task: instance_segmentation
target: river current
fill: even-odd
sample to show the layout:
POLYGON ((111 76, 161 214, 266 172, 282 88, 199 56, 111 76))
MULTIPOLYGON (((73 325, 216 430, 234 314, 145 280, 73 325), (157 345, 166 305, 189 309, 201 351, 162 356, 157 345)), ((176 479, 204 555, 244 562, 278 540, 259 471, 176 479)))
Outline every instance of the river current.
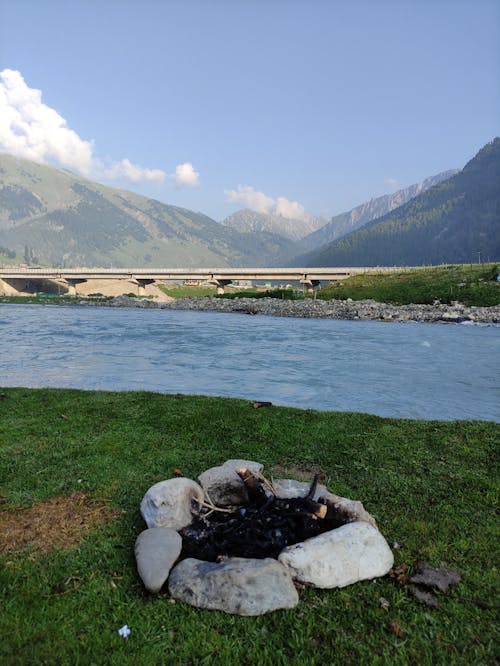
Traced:
POLYGON ((500 326, 403 323, 286 318, 169 310, 145 310, 129 308, 16 305, 0 305, 0 386, 53 387, 123 391, 133 390, 237 397, 317 410, 356 411, 394 417, 447 420, 470 419, 500 421, 500 326))

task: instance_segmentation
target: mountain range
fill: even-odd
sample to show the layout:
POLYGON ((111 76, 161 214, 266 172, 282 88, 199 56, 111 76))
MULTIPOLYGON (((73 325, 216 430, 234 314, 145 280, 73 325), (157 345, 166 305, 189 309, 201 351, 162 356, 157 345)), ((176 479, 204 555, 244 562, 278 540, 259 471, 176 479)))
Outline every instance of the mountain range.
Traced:
POLYGON ((170 205, 129 192, 108 187, 77 176, 73 173, 0 153, 0 249, 7 261, 13 255, 28 262, 52 265, 101 267, 156 266, 184 267, 269 265, 278 254, 291 250, 293 242, 279 235, 264 231, 250 236, 224 226, 204 214, 170 205))
POLYGON ((130 192, 101 185, 66 171, 0 153, 0 263, 24 262, 58 266, 140 266, 149 267, 323 265, 379 265, 468 262, 482 255, 483 260, 500 258, 500 142, 498 138, 485 146, 461 171, 453 170, 441 173, 395 193, 373 199, 328 221, 310 216, 295 220, 244 209, 231 215, 220 223, 201 213, 170 205, 130 192))
POLYGON ((466 263, 481 261, 497 261, 500 257, 500 138, 496 138, 483 147, 473 159, 468 162, 462 170, 415 197, 405 204, 388 213, 369 222, 358 230, 308 253, 295 257, 291 264, 297 266, 417 265, 423 264, 466 263))
POLYGON ((335 216, 326 224, 306 236, 302 240, 302 247, 310 250, 331 242, 361 228, 369 222, 386 214, 399 207, 428 189, 458 173, 459 169, 452 169, 427 178, 406 188, 400 189, 394 193, 375 198, 356 207, 351 210, 335 216))
POLYGON ((309 216, 302 219, 296 219, 286 218, 280 215, 257 212, 249 209, 242 209, 225 218, 222 222, 223 226, 245 233, 255 233, 268 232, 280 235, 292 241, 298 241, 311 235, 326 224, 326 220, 319 217, 309 216))

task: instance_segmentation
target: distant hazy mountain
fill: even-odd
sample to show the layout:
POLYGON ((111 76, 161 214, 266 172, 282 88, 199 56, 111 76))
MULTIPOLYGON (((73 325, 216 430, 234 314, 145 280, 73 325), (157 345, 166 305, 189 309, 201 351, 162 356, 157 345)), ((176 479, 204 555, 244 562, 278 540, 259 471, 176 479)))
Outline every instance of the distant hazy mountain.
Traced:
POLYGON ((0 153, 0 259, 4 261, 23 260, 50 265, 83 266, 229 266, 266 265, 292 245, 287 239, 271 233, 245 234, 223 226, 205 215, 170 205, 129 192, 104 186, 77 176, 72 173, 0 153))
POLYGON ((267 232, 279 235, 291 240, 296 241, 301 239, 315 231, 325 224, 325 220, 321 218, 311 216, 306 220, 292 219, 277 215, 256 212, 249 209, 242 209, 225 218, 221 223, 225 226, 244 233, 256 233, 267 232))
POLYGON ((409 265, 476 262, 480 257, 483 262, 500 260, 500 137, 480 149, 477 155, 459 172, 450 178, 434 186, 393 211, 368 223, 364 227, 312 252, 295 258, 293 265, 318 266, 409 265))
POLYGON ((302 238, 301 244, 304 250, 311 250, 342 237, 362 227, 369 222, 394 210, 428 189, 458 173, 459 169, 453 169, 438 174, 389 195, 385 195, 371 200, 360 205, 349 211, 340 214, 332 218, 331 221, 317 230, 302 238))

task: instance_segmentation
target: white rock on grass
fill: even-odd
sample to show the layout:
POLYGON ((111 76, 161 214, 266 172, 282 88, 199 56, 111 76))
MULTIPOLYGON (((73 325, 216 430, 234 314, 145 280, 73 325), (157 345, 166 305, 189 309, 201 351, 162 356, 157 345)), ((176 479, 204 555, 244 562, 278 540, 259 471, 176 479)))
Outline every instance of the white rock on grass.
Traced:
POLYGON ((231 459, 219 466, 210 468, 201 474, 198 479, 202 487, 212 501, 219 506, 231 506, 243 504, 248 501, 248 495, 243 482, 236 472, 237 469, 246 468, 255 473, 259 473, 263 470, 263 465, 253 461, 238 459, 231 459))
POLYGON ((343 587, 356 582, 385 575, 393 565, 393 554, 382 534, 367 522, 353 522, 300 543, 286 548, 280 554, 278 559, 289 571, 294 580, 320 588, 328 588, 343 587))
POLYGON ((152 486, 146 493, 141 502, 140 511, 148 527, 169 527, 175 530, 181 529, 192 522, 193 516, 198 514, 200 506, 204 499, 203 489, 195 482, 182 476, 160 482, 152 486))
POLYGON ((174 598, 200 608, 219 610, 229 613, 247 616, 255 616, 279 609, 296 607, 298 600, 298 594, 288 571, 276 560, 271 558, 261 559, 251 559, 234 557, 219 563, 212 563, 190 558, 181 561, 171 572, 168 583, 169 591, 174 598))
POLYGON ((141 533, 138 537, 135 544, 135 554, 138 572, 147 590, 154 593, 159 591, 167 579, 171 569, 181 553, 182 545, 182 539, 177 532, 169 528, 149 528, 141 533))
POLYGON ((375 519, 364 507, 362 502, 342 497, 329 492, 318 495, 329 504, 333 505, 335 509, 345 522, 356 522, 358 521, 367 522, 375 528, 377 527, 375 519))
MULTIPOLYGON (((272 484, 278 498, 284 499, 288 499, 300 497, 304 497, 308 494, 311 484, 306 482, 303 482, 292 479, 275 479, 272 484)), ((321 495, 328 494, 328 490, 324 485, 318 484, 318 485, 312 499, 317 500, 321 495)))

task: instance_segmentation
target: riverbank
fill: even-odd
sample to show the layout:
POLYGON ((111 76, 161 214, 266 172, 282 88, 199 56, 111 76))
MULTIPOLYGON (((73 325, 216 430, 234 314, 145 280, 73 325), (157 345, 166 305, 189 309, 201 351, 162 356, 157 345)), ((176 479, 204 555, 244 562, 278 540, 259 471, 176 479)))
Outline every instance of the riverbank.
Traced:
POLYGON ((0 388, 0 514, 3 530, 0 534, 0 602, 5 612, 0 614, 0 661, 7 666, 22 663, 112 663, 121 664, 200 663, 211 660, 221 664, 309 664, 342 663, 372 663, 374 654, 381 663, 493 663, 495 656, 495 571, 491 564, 497 518, 492 500, 499 481, 494 464, 499 424, 468 421, 444 422, 386 419, 364 414, 322 412, 275 407, 253 408, 252 401, 149 393, 0 388), (338 494, 361 500, 394 550, 394 575, 333 590, 300 589, 300 607, 255 618, 242 618, 215 611, 202 611, 170 599, 166 591, 155 597, 146 595, 134 565, 134 541, 144 526, 137 507, 150 485, 179 473, 194 479, 200 472, 233 457, 262 461, 267 477, 309 479, 319 470, 325 485, 338 494), (460 571, 463 580, 445 593, 437 592, 438 607, 422 605, 407 586, 419 561, 460 571), (131 629, 126 641, 117 632, 126 623, 131 629))
MULTIPOLYGON (((285 317, 312 318, 322 318, 344 320, 371 320, 401 322, 407 321, 453 323, 469 322, 474 323, 500 323, 500 305, 488 307, 466 306, 459 303, 449 305, 438 303, 431 305, 392 305, 369 300, 362 301, 305 299, 292 301, 273 298, 245 298, 221 299, 208 297, 185 298, 159 303, 149 300, 120 296, 101 304, 114 307, 133 307, 220 312, 285 317)), ((78 300, 78 305, 100 305, 97 301, 78 300)))

